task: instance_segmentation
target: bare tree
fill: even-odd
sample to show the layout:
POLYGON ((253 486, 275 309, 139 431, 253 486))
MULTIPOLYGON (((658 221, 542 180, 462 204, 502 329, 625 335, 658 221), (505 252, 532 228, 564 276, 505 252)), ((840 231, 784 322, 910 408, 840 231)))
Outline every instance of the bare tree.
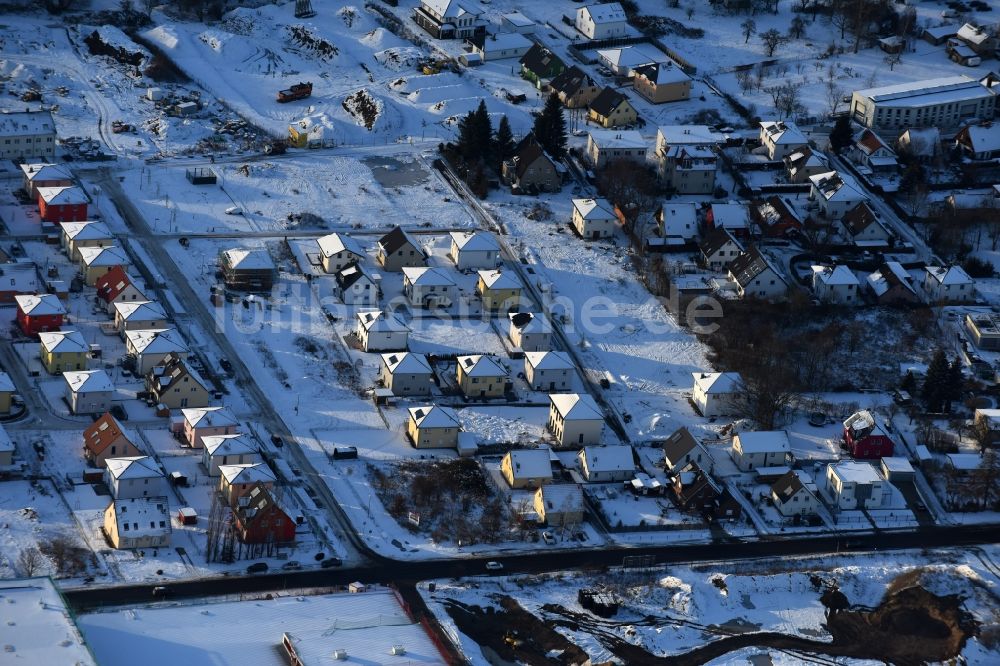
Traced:
POLYGON ((888 65, 891 71, 893 71, 895 65, 901 62, 901 53, 888 53, 883 57, 883 62, 888 65))
POLYGON ((749 42, 750 37, 756 33, 757 28, 755 20, 748 18, 740 24, 742 33, 745 38, 745 43, 749 42))
POLYGON ((44 558, 41 552, 36 547, 32 546, 21 550, 18 555, 16 563, 16 567, 24 577, 31 577, 40 571, 44 563, 44 558))
POLYGON ((777 424, 779 416, 791 405, 797 394, 791 387, 791 379, 788 372, 779 361, 761 359, 759 367, 741 369, 741 381, 732 400, 733 407, 740 415, 753 421, 756 427, 762 430, 773 430, 777 424))
POLYGON ((994 447, 983 450, 980 466, 973 472, 969 480, 970 492, 978 498, 981 508, 986 509, 1000 498, 1000 455, 994 447))
POLYGON ((800 39, 805 32, 806 25, 804 19, 800 16, 794 16, 789 25, 788 34, 791 39, 800 39))
POLYGON ((754 88, 754 79, 752 70, 748 69, 741 69, 736 72, 736 80, 742 93, 748 93, 754 88))
POLYGON ((767 56, 772 57, 779 47, 779 46, 785 42, 785 37, 776 29, 771 28, 760 35, 767 56))
POLYGON ((837 85, 834 65, 830 65, 827 71, 828 78, 827 78, 824 89, 830 115, 835 113, 843 95, 843 89, 837 85))

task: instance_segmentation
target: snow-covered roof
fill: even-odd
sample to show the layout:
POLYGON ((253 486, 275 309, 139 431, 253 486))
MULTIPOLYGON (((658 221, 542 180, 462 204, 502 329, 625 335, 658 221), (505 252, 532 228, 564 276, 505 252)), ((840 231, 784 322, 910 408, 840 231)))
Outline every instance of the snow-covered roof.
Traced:
POLYGON ((162 471, 154 459, 149 456, 134 456, 130 457, 115 457, 106 459, 106 467, 111 477, 119 480, 126 479, 158 478, 163 476, 162 471))
POLYGON ((469 0, 421 0, 421 4, 435 12, 436 14, 445 19, 458 18, 470 14, 474 16, 479 16, 483 10, 479 5, 469 0))
POLYGON ((0 137, 8 137, 56 133, 55 125, 51 113, 47 111, 38 111, 36 112, 8 112, 0 113, 0 137))
POLYGON ((89 199, 83 189, 74 185, 64 186, 38 187, 37 192, 38 196, 48 205, 72 205, 89 203, 89 199))
POLYGON ((241 434, 231 434, 227 435, 218 435, 204 436, 202 439, 205 449, 210 457, 253 453, 257 453, 257 447, 241 434))
POLYGON ((529 313, 522 313, 509 313, 508 316, 513 326, 519 329, 522 334, 535 333, 550 333, 552 329, 548 320, 543 314, 529 313))
POLYGON ((421 354, 406 352, 391 352, 381 354, 381 358, 383 363, 392 375, 398 372, 406 374, 432 374, 432 369, 425 355, 421 354))
POLYGON ((20 262, 4 264, 2 268, 5 290, 16 293, 25 294, 38 291, 40 284, 37 267, 32 261, 21 261, 20 262))
POLYGON ((333 233, 328 235, 320 237, 316 241, 321 253, 326 257, 330 257, 345 250, 360 257, 365 257, 364 249, 358 241, 346 234, 337 233, 333 233))
POLYGON ((884 469, 891 473, 911 474, 914 473, 913 466, 907 458, 900 456, 885 456, 881 458, 881 463, 884 469))
POLYGON ((572 393, 568 394, 550 394, 549 398, 552 407, 566 420, 604 420, 603 414, 594 399, 588 394, 581 394, 572 393))
POLYGON ((492 234, 482 231, 476 231, 472 232, 451 232, 450 236, 453 242, 459 251, 479 252, 492 251, 499 251, 500 247, 498 242, 492 234))
POLYGON ((495 357, 491 355, 467 355, 465 356, 458 356, 456 360, 458 365, 467 376, 474 377, 505 377, 509 374, 507 368, 495 357))
POLYGON ((219 470, 221 475, 229 485, 236 484, 263 483, 276 482, 276 477, 266 463, 254 463, 252 464, 220 465, 219 470))
POLYGON ((961 266, 954 265, 949 267, 933 266, 927 266, 925 270, 930 277, 942 285, 948 285, 973 284, 974 280, 967 274, 961 266))
POLYGON ((548 450, 539 449, 520 449, 511 451, 506 454, 510 461, 510 468, 515 479, 543 478, 552 478, 552 468, 548 450))
POLYGON ((75 330, 61 330, 63 331, 43 332, 38 333, 41 347, 50 353, 85 353, 89 351, 89 347, 81 333, 75 330))
POLYGON ((45 316, 66 314, 66 311, 60 299, 54 294, 41 294, 39 295, 15 295, 14 298, 18 308, 25 314, 31 316, 45 316))
POLYGON ((981 45, 992 38, 993 32, 971 23, 965 23, 956 33, 957 37, 970 44, 981 45))
POLYGON ((826 201, 861 201, 867 198, 848 182, 836 171, 831 171, 809 176, 809 181, 826 201))
POLYGON ((487 289, 496 290, 510 290, 521 289, 522 285, 519 279, 510 272, 504 271, 497 269, 481 270, 477 271, 479 277, 487 289))
POLYGON ((720 395, 726 395, 734 393, 738 391, 742 382, 741 374, 734 372, 717 372, 713 373, 697 372, 692 374, 694 378, 694 386, 699 388, 699 390, 707 394, 720 395))
POLYGON ((832 473, 838 477, 842 483, 871 484, 882 482, 882 478, 873 464, 867 462, 853 461, 839 461, 841 462, 829 464, 832 473))
POLYGON ((859 282, 852 271, 846 265, 838 265, 833 267, 818 265, 813 265, 811 268, 815 279, 829 286, 858 285, 859 282))
POLYGON ((782 430, 777 431, 751 431, 739 433, 736 437, 739 441, 741 450, 746 454, 755 453, 788 452, 791 450, 790 443, 786 432, 782 430))
POLYGON ((523 14, 519 11, 513 11, 501 14, 501 18, 512 25, 518 27, 528 27, 536 24, 535 22, 523 14))
POLYGON ((653 63, 639 66, 634 69, 635 75, 645 78, 655 85, 667 85, 689 81, 691 77, 686 74, 682 69, 671 61, 653 63))
POLYGON ((958 135, 958 140, 969 147, 975 153, 991 153, 1000 150, 1000 124, 991 122, 986 124, 970 125, 964 128, 958 135))
POLYGON ((533 352, 527 352, 524 354, 527 364, 537 370, 553 370, 572 369, 574 365, 568 354, 560 351, 537 351, 533 352))
POLYGON ((404 276, 404 280, 415 286, 426 287, 442 287, 455 286, 455 282, 445 269, 435 267, 431 268, 427 267, 404 267, 402 270, 404 276))
POLYGON ((356 313, 356 316, 364 329, 369 332, 408 332, 409 328, 395 313, 391 313, 379 310, 364 310, 356 313))
POLYGON ((541 486, 537 492, 540 493, 546 512, 556 511, 575 512, 584 511, 585 503, 582 490, 578 484, 546 484, 541 486))
POLYGON ((6 627, 4 642, 12 646, 17 652, 8 652, 6 659, 27 664, 72 664, 76 666, 96 666, 97 662, 87 645, 64 598, 49 577, 35 577, 0 581, 0 623, 6 627))
POLYGON ((451 407, 433 405, 433 406, 410 407, 408 410, 410 418, 418 428, 459 428, 460 422, 456 412, 451 407))
POLYGON ((748 209, 746 205, 742 203, 711 203, 712 224, 715 229, 723 228, 730 229, 747 229, 750 223, 748 209))
POLYGON ((157 301, 128 301, 126 302, 114 302, 114 308, 117 314, 121 316, 124 321, 148 321, 165 320, 167 316, 162 306, 157 301))
POLYGON ((951 453, 945 455, 949 466, 957 470, 972 471, 978 469, 982 464, 982 458, 980 454, 972 453, 951 453))
POLYGON ((530 48, 534 42, 524 35, 518 32, 499 32, 501 33, 483 35, 482 37, 475 37, 469 40, 478 49, 487 54, 491 52, 530 48))
POLYGON ((0 427, 0 452, 4 452, 6 453, 13 452, 15 448, 14 444, 6 430, 1 424, 0 427))
POLYGON ((167 497, 150 497, 119 499, 113 501, 117 532, 120 537, 138 538, 143 537, 158 537, 171 532, 171 522, 167 497))
POLYGON ((655 64, 667 60, 667 56, 655 50, 649 50, 634 46, 625 46, 621 47, 597 50, 598 56, 615 68, 632 69, 644 65, 655 64))
POLYGON ((368 272, 361 264, 354 263, 340 270, 336 275, 336 279, 339 287, 346 290, 363 279, 374 285, 378 283, 376 277, 368 272))
POLYGON ((234 248, 222 251, 226 263, 231 269, 238 270, 275 270, 275 265, 268 251, 264 249, 252 249, 234 248))
POLYGON ((80 221, 78 222, 62 222, 61 226, 63 233, 68 239, 76 241, 111 239, 113 237, 110 230, 104 222, 96 221, 80 221))
POLYGON ((68 168, 63 165, 48 163, 33 163, 29 164, 25 163, 20 165, 22 171, 29 182, 39 181, 41 182, 52 181, 71 180, 74 178, 68 168))
POLYGON ((996 94, 977 80, 962 75, 923 80, 859 90, 854 94, 871 99, 884 107, 901 108, 912 108, 949 103, 956 103, 964 100, 973 99, 996 94))
POLYGON ((679 145, 701 145, 708 146, 721 143, 726 140, 726 136, 710 127, 701 125, 664 125, 658 127, 658 143, 663 143, 668 146, 679 145))
POLYGON ((584 220, 604 220, 616 218, 611 204, 605 199, 572 199, 573 204, 584 220))
POLYGON ((591 473, 596 472, 630 471, 635 469, 635 464, 632 447, 624 444, 624 446, 587 446, 580 451, 579 455, 582 460, 586 460, 587 468, 591 473))
POLYGON ((238 425, 238 421, 230 410, 224 407, 207 407, 203 408, 187 408, 180 410, 185 421, 193 428, 216 427, 225 427, 238 425))
POLYGON ((114 391, 114 386, 110 378, 104 370, 92 370, 88 371, 67 371, 63 373, 63 377, 70 389, 76 393, 106 392, 110 392, 114 391))
POLYGON ((124 251, 115 246, 109 246, 107 247, 83 247, 79 249, 82 262, 89 267, 96 267, 124 265, 130 264, 128 258, 124 251))
POLYGON ((128 343, 128 347, 138 354, 184 353, 189 351, 188 347, 173 329, 143 329, 139 330, 126 330, 125 335, 128 343))
POLYGON ((787 121, 761 121, 760 126, 764 135, 773 143, 777 145, 808 145, 808 140, 805 136, 793 122, 787 121))
POLYGON ((613 149, 646 149, 648 144, 639 132, 634 130, 603 130, 593 129, 589 131, 589 138, 600 150, 613 149))
POLYGON ((586 6, 578 10, 589 14, 595 24, 602 24, 618 22, 622 22, 626 20, 626 16, 623 8, 621 4, 616 2, 586 6))

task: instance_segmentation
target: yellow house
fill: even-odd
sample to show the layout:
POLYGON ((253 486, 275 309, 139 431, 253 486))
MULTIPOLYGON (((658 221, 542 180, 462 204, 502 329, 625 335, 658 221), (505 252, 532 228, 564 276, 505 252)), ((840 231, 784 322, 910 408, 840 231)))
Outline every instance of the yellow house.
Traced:
POLYGON ((415 448, 457 448, 461 428, 459 419, 455 411, 448 407, 440 406, 422 406, 409 408, 409 417, 406 427, 406 432, 415 448))
POLYGON ((476 292, 480 297, 485 310, 494 311, 516 311, 521 298, 522 286, 519 280, 511 274, 497 270, 479 270, 476 292))
POLYGON ((319 125, 313 124, 309 118, 305 118, 289 125, 289 146, 299 148, 320 148, 323 144, 323 127, 319 125))
POLYGON ((107 273, 117 266, 127 266, 130 262, 123 250, 115 246, 108 246, 104 247, 78 247, 81 267, 86 285, 95 286, 99 278, 107 273))
POLYGON ((552 469, 549 451, 545 449, 523 449, 507 452, 501 462, 501 473, 512 489, 537 488, 552 482, 552 469))
POLYGON ((582 490, 578 484, 560 484, 558 485, 546 485, 539 488, 534 495, 533 507, 540 521, 551 527, 569 526, 578 525, 583 521, 585 508, 582 490))
POLYGON ((594 100, 591 104, 588 113, 588 121, 596 123, 606 128, 620 127, 634 125, 638 119, 638 113, 629 101, 627 95, 607 86, 594 100))
POLYGON ((117 499, 111 502, 104 512, 104 532, 112 546, 117 549, 161 548, 169 545, 172 528, 167 497, 142 497, 138 498, 117 499))
POLYGON ((47 372, 54 375, 69 371, 79 371, 88 369, 89 348, 81 333, 73 330, 44 332, 39 333, 40 345, 40 359, 47 372))
POLYGON ((457 357, 457 382, 464 395, 468 398, 486 398, 501 397, 505 395, 508 376, 508 370, 495 358, 488 355, 471 355, 457 357))
POLYGON ((5 414, 11 412, 12 397, 16 389, 11 379, 7 373, 0 371, 0 412, 5 414))

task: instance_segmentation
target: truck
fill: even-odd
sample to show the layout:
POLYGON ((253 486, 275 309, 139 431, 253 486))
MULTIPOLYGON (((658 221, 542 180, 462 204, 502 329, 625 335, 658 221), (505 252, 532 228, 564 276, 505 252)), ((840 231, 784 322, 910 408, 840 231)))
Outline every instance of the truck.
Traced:
POLYGON ((312 92, 312 82, 301 82, 277 93, 277 103, 285 103, 296 100, 304 99, 310 97, 312 92))

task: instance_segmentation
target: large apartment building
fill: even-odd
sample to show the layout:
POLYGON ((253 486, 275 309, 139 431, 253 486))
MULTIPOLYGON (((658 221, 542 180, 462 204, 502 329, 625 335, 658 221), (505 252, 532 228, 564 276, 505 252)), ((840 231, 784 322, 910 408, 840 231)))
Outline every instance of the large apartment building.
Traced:
POLYGON ((864 126, 877 130, 902 130, 910 128, 937 127, 944 131, 957 129, 961 124, 976 119, 988 120, 994 117, 996 90, 991 79, 977 80, 961 75, 854 91, 851 102, 851 118, 864 126))
POLYGON ((56 137, 56 129, 51 113, 45 112, 22 112, 0 113, 0 159, 9 159, 22 160, 32 158, 52 159, 55 155, 56 137))

